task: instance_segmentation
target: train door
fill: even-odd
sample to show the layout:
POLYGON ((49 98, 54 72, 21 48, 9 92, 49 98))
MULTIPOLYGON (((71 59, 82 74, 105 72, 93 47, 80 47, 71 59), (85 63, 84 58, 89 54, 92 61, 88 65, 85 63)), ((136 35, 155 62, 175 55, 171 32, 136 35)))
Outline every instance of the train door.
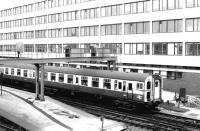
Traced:
POLYGON ((160 97, 160 86, 161 84, 159 80, 155 80, 154 85, 154 99, 159 99, 160 97))
POLYGON ((131 82, 127 82, 127 88, 128 98, 130 99, 134 99, 133 88, 133 84, 131 82))

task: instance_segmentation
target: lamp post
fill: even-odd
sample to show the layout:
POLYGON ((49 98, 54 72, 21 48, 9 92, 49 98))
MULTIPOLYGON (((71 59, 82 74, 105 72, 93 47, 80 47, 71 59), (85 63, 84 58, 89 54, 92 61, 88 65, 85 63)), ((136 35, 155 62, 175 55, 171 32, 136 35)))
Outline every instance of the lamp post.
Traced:
POLYGON ((104 116, 101 116, 100 119, 102 123, 101 130, 101 131, 105 130, 103 129, 104 127, 104 116))

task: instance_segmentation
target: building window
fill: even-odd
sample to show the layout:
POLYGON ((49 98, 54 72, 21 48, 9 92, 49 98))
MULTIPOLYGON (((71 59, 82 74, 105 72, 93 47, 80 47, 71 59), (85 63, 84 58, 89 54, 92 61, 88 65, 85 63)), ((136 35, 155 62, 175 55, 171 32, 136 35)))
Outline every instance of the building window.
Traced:
POLYGON ((35 22, 36 26, 38 24, 46 24, 47 22, 47 15, 43 15, 45 16, 39 16, 35 17, 35 22))
POLYGON ((151 11, 150 10, 150 5, 151 7, 150 2, 149 0, 146 1, 142 1, 130 3, 126 3, 124 6, 124 13, 127 14, 142 13, 151 11))
POLYGON ((122 44, 120 43, 101 43, 100 47, 101 45, 101 48, 105 48, 110 49, 111 52, 109 53, 114 54, 122 54, 122 44))
MULTIPOLYGON (((188 8, 195 7, 195 1, 197 0, 186 0, 186 7, 188 8)), ((198 0, 198 2, 199 2, 199 1, 198 0)))
POLYGON ((62 20, 62 13, 58 13, 56 14, 52 14, 48 15, 48 23, 50 23, 61 22, 62 20))
POLYGON ((35 30, 35 38, 46 38, 46 30, 35 30))
POLYGON ((79 27, 71 27, 69 28, 63 28, 63 36, 66 37, 78 37, 79 35, 79 27))
POLYGON ((189 18, 191 19, 186 19, 186 31, 189 32, 199 32, 200 30, 200 18, 189 18))
POLYGON ((49 29, 48 32, 48 37, 51 38, 55 38, 62 37, 62 29, 60 28, 56 29, 49 29))
POLYGON ((63 0, 63 4, 64 6, 67 5, 77 4, 79 1, 80 0, 63 0))
POLYGON ((178 43, 180 42, 176 43, 170 42, 167 43, 164 42, 160 43, 153 43, 153 55, 182 55, 182 43, 178 43))
POLYGON ((176 80, 177 79, 181 79, 183 77, 183 73, 181 72, 167 71, 167 79, 176 80))
POLYGON ((200 42, 187 42, 186 45, 186 55, 189 56, 200 56, 200 42))
POLYGON ((81 15, 80 18, 83 19, 87 19, 98 18, 99 16, 99 8, 90 8, 92 9, 87 9, 81 10, 81 14, 80 12, 81 15))
POLYGON ((151 1, 153 2, 153 8, 152 6, 153 10, 154 11, 161 11, 166 10, 179 9, 183 8, 183 1, 185 0, 155 0, 151 1))
POLYGON ((101 25, 101 35, 121 35, 122 33, 122 24, 112 24, 108 25, 101 25))
POLYGON ((122 5, 113 5, 111 6, 101 7, 101 15, 102 17, 115 16, 121 15, 121 13, 122 5))
POLYGON ((182 32, 183 30, 183 21, 181 20, 167 20, 163 21, 153 21, 153 28, 152 26, 153 30, 153 33, 169 33, 178 32, 182 32))
POLYGON ((34 44, 25 44, 24 47, 24 52, 34 52, 34 44))
POLYGON ((36 44, 35 47, 35 52, 47 52, 47 45, 45 44, 36 44))
POLYGON ((79 18, 79 14, 78 16, 79 12, 80 11, 71 11, 69 12, 64 12, 63 15, 63 20, 66 21, 78 20, 79 18))
POLYGON ((148 43, 125 43, 124 46, 124 54, 133 55, 148 55, 150 52, 150 44, 148 43))
POLYGON ((80 30, 81 31, 80 34, 82 36, 98 36, 99 34, 99 26, 83 26, 85 27, 81 27, 80 30))
POLYGON ((49 44, 48 47, 48 52, 51 53, 62 53, 62 44, 49 44))
POLYGON ((124 33, 125 35, 132 34, 148 34, 150 29, 149 24, 149 22, 136 22, 132 23, 125 23, 124 26, 125 26, 124 29, 124 33))

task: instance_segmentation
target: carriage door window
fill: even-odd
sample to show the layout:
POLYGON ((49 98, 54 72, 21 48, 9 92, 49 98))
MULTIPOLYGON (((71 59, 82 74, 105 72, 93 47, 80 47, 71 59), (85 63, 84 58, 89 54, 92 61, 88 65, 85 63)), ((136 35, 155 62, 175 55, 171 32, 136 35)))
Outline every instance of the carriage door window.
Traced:
POLYGON ((143 88, 143 84, 141 83, 137 83, 137 90, 142 90, 143 88))
POLYGON ((128 83, 128 90, 131 91, 132 91, 132 83, 128 83))
POLYGON ((75 76, 76 80, 76 82, 74 83, 79 84, 79 77, 77 76, 75 76))
POLYGON ((114 82, 114 90, 117 90, 117 85, 118 81, 116 79, 114 82))
POLYGON ((81 85, 86 86, 88 86, 88 77, 82 76, 81 79, 81 85))
POLYGON ((147 101, 150 101, 150 94, 152 93, 148 92, 147 93, 147 101))
POLYGON ((103 87, 106 89, 111 89, 111 80, 109 79, 104 79, 103 83, 103 87))
POLYGON ((123 81, 123 91, 126 91, 126 81, 123 81))
POLYGON ((99 78, 92 78, 92 87, 99 87, 99 78))
POLYGON ((149 80, 147 83, 147 89, 151 89, 151 82, 149 80))
POLYGON ((155 82, 155 87, 159 87, 159 81, 157 79, 155 82))
POLYGON ((121 90, 122 88, 122 82, 118 82, 118 89, 121 90))
POLYGON ((73 75, 68 75, 68 80, 67 78, 68 82, 68 83, 73 84, 73 75))
POLYGON ((56 79, 56 74, 55 73, 51 73, 51 81, 55 81, 56 79))
POLYGON ((64 74, 59 74, 59 82, 64 82, 64 74))

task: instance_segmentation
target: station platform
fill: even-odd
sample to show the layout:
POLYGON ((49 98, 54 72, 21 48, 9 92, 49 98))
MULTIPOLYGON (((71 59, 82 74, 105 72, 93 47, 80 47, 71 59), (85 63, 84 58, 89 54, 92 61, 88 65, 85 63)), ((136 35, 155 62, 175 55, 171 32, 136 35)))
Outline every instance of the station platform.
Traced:
MULTIPOLYGON (((183 105, 184 104, 180 104, 180 108, 188 110, 189 111, 187 111, 183 113, 170 110, 162 109, 161 108, 161 112, 168 113, 166 114, 171 114, 179 116, 181 116, 194 119, 199 120, 200 120, 200 109, 195 108, 191 108, 183 105)), ((175 93, 176 92, 163 91, 163 95, 162 97, 164 101, 164 102, 169 101, 170 103, 174 103, 175 105, 177 104, 175 100, 174 101, 175 93)))
MULTIPOLYGON (((29 130, 34 131, 90 131, 100 131, 102 127, 102 123, 100 120, 100 118, 93 115, 87 113, 81 110, 68 105, 62 103, 49 97, 45 96, 45 101, 42 101, 44 102, 34 100, 36 94, 32 93, 23 91, 7 87, 3 87, 3 93, 1 97, 0 95, 0 116, 2 116, 29 130)), ((104 119, 104 131, 119 131, 125 128, 126 127, 124 123, 122 123, 106 119, 104 119)))

